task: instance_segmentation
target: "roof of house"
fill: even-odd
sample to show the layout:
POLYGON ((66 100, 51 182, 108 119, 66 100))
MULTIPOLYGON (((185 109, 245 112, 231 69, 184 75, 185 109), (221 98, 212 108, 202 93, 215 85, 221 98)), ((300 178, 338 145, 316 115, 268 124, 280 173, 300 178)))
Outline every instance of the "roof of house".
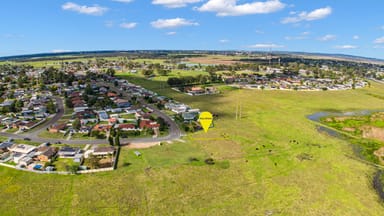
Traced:
POLYGON ((62 130, 66 128, 66 123, 63 123, 61 124, 52 125, 51 128, 51 129, 62 130))
POLYGON ((44 152, 41 154, 49 158, 54 156, 57 152, 58 151, 54 148, 50 147, 48 147, 48 149, 44 152))
POLYGON ((94 130, 101 131, 105 130, 109 130, 112 126, 110 125, 106 125, 98 124, 94 126, 93 129, 94 130))
POLYGON ((126 128, 135 128, 135 125, 133 124, 119 124, 119 126, 117 126, 121 129, 126 128))
POLYGON ((9 149, 10 151, 15 152, 26 154, 34 150, 36 147, 31 145, 21 144, 16 144, 14 145, 10 148, 9 149))
POLYGON ((59 151, 59 153, 74 153, 78 151, 80 149, 76 147, 77 148, 73 147, 69 147, 65 146, 66 147, 62 147, 59 151))
POLYGON ((109 147, 97 147, 94 149, 94 153, 105 153, 114 152, 115 150, 115 148, 111 146, 107 146, 109 147))
POLYGON ((149 128, 158 128, 160 125, 155 122, 154 122, 150 120, 141 120, 140 123, 140 128, 146 128, 144 127, 149 128))

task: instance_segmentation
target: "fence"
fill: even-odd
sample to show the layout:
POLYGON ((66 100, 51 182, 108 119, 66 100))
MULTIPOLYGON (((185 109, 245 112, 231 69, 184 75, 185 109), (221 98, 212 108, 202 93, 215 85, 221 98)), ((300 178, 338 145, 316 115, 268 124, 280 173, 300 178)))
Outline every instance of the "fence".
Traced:
MULTIPOLYGON (((3 163, 0 163, 0 165, 5 167, 12 168, 18 170, 30 172, 41 174, 56 174, 67 175, 74 174, 74 173, 66 171, 45 171, 33 170, 21 168, 19 168, 15 166, 3 163)), ((75 173, 78 174, 94 173, 108 171, 113 171, 114 169, 114 167, 111 167, 107 168, 94 169, 86 170, 80 170, 75 173)))

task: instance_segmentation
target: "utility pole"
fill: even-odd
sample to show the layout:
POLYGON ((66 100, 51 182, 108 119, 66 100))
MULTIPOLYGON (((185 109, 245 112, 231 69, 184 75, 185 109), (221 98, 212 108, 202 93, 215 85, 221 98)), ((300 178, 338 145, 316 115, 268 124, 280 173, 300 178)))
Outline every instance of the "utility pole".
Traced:
POLYGON ((241 120, 242 116, 242 103, 237 102, 236 105, 236 114, 235 119, 237 120, 241 120))
POLYGON ((239 110, 240 108, 239 114, 239 118, 241 121, 242 115, 242 104, 240 101, 240 103, 239 107, 240 105, 239 110))
POLYGON ((238 101, 236 104, 236 114, 235 119, 238 120, 238 101))

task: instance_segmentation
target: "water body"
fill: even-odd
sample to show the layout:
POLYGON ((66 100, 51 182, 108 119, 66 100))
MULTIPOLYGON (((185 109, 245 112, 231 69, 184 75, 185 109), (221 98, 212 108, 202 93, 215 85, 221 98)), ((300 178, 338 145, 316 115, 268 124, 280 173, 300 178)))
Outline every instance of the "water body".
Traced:
MULTIPOLYGON (((340 112, 318 112, 307 116, 308 119, 316 122, 320 123, 320 119, 324 117, 339 116, 364 116, 369 115, 376 112, 383 112, 384 110, 360 110, 362 111, 340 112)), ((384 187, 383 183, 381 179, 384 174, 384 170, 377 170, 373 177, 372 181, 371 183, 376 192, 379 196, 382 202, 384 202, 384 187)), ((346 136, 334 129, 320 125, 316 126, 317 131, 321 133, 325 133, 330 136, 338 138, 346 138, 346 136)), ((350 145, 354 148, 355 153, 361 151, 357 149, 360 147, 355 145, 350 145)), ((370 162, 366 162, 371 165, 372 165, 370 162)), ((361 159, 365 161, 365 160, 366 159, 362 158, 361 159)), ((362 156, 358 156, 359 158, 362 156)), ((375 167, 377 167, 375 163, 375 167)), ((356 154, 359 155, 359 153, 356 154)))
POLYGON ((339 116, 362 116, 369 115, 373 113, 380 112, 384 112, 384 110, 361 110, 357 111, 339 112, 318 112, 307 116, 308 119, 316 122, 320 122, 320 119, 324 117, 339 116))
MULTIPOLYGON (((339 116, 337 117, 346 116, 364 116, 369 115, 376 112, 384 112, 384 110, 361 110, 357 111, 339 112, 319 112, 306 116, 309 120, 314 121, 320 123, 320 119, 324 117, 328 117, 339 116)), ((316 128, 318 132, 323 132, 329 135, 330 136, 340 138, 343 136, 341 133, 334 129, 332 129, 328 127, 318 125, 316 128)))

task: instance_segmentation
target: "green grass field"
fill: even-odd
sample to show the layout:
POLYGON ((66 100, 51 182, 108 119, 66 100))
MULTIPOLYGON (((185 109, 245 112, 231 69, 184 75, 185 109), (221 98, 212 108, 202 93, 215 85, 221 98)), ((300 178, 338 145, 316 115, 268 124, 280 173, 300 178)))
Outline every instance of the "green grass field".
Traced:
POLYGON ((371 95, 383 95, 384 85, 373 83, 371 88, 345 91, 326 91, 316 92, 282 91, 238 90, 226 87, 221 87, 222 94, 191 97, 162 87, 165 83, 158 81, 150 81, 134 77, 133 82, 149 87, 164 95, 172 97, 193 107, 212 112, 219 115, 214 127, 206 133, 200 132, 184 137, 185 143, 178 142, 141 150, 142 156, 138 157, 134 155, 133 150, 122 148, 117 171, 75 176, 41 175, 0 167, 0 215, 208 215, 382 215, 384 208, 372 186, 373 167, 349 157, 353 155, 353 150, 348 142, 317 132, 315 124, 305 116, 320 111, 345 111, 365 109, 382 109, 384 100, 371 95), (243 117, 239 120, 235 119, 236 104, 241 104, 243 117), (216 164, 208 165, 202 161, 208 158, 213 158, 216 164), (191 158, 197 159, 191 163, 191 158))

